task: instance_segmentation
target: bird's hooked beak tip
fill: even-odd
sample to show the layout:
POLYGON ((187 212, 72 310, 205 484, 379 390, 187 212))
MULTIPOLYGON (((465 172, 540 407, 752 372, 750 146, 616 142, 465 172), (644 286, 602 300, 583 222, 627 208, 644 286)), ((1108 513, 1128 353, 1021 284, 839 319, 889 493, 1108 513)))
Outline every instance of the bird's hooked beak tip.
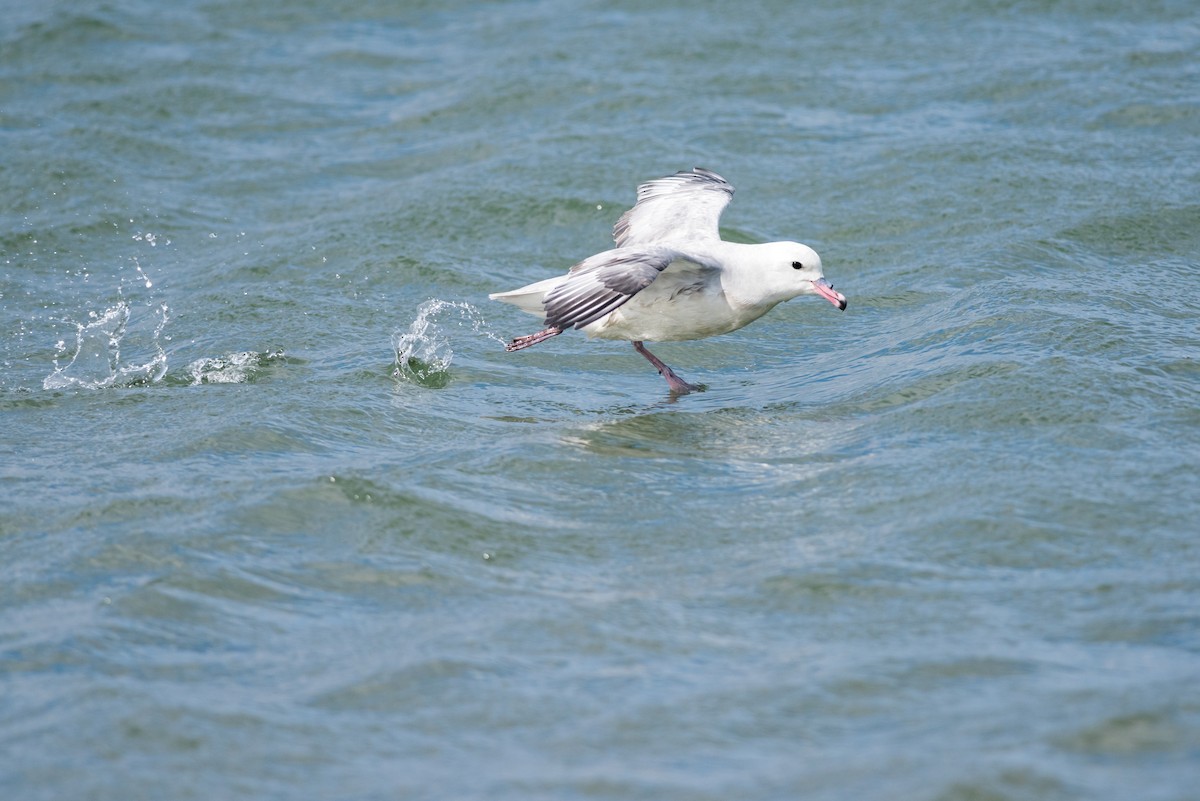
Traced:
POLYGON ((814 290, 817 294, 823 297, 840 310, 844 311, 847 305, 847 301, 845 297, 842 293, 835 291, 832 284, 823 278, 812 281, 814 290))

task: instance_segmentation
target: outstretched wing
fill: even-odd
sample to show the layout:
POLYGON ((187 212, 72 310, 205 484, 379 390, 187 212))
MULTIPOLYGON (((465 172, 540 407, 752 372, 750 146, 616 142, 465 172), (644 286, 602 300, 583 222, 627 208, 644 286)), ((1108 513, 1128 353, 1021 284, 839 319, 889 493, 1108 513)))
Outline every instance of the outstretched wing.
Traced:
POLYGON ((564 280, 546 294, 543 301, 546 325, 564 329, 572 326, 578 329, 598 320, 618 308, 651 283, 673 262, 684 257, 673 248, 620 248, 596 254, 573 267, 564 280))
POLYGON ((721 214, 733 196, 734 188, 718 174, 702 168, 695 168, 690 171, 680 171, 674 175, 650 181, 638 186, 636 205, 623 214, 614 227, 613 236, 618 247, 650 244, 671 241, 719 238, 718 223, 721 214))

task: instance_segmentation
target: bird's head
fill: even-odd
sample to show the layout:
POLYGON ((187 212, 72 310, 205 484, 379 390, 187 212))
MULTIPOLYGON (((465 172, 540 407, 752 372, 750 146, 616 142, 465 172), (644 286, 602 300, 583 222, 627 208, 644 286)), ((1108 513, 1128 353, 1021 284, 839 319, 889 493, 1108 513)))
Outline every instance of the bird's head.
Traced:
POLYGON ((787 286, 790 297, 806 294, 814 294, 824 298, 841 310, 846 309, 847 301, 844 295, 834 290, 833 286, 824 276, 820 256, 811 248, 804 244, 793 242, 775 242, 760 247, 766 248, 772 282, 787 286))

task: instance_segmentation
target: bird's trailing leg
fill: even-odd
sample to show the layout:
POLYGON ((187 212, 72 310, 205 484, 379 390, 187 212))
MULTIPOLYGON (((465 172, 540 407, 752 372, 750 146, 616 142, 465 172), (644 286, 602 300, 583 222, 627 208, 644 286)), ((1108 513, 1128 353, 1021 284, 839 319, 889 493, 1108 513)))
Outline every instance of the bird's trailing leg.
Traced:
POLYGON ((633 347, 651 363, 666 380, 672 393, 679 394, 687 394, 694 391, 702 391, 701 387, 687 383, 678 377, 670 368, 647 349, 641 341, 632 341, 633 347))
POLYGON ((555 326, 553 326, 533 334, 514 338, 511 343, 507 344, 505 348, 507 352, 511 352, 523 349, 537 344, 561 333, 565 329, 555 326))

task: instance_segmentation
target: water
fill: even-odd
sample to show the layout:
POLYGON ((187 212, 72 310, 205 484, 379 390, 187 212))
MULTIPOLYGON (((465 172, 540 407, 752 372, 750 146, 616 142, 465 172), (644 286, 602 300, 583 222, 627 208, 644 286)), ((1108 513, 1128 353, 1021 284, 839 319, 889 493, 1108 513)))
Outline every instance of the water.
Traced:
POLYGON ((1200 782, 1199 378, 1196 280, 1200 249, 1200 14, 1192 3, 691 3, 114 2, 7 5, 0 19, 0 720, 0 790, 5 798, 955 799, 1192 799, 1200 782), (654 348, 683 377, 708 389, 679 399, 629 346, 567 335, 514 355, 499 344, 538 322, 485 296, 550 275, 604 247, 637 182, 700 164, 739 188, 722 228, 735 241, 794 238, 816 247, 849 310, 799 298, 732 336, 654 348))

